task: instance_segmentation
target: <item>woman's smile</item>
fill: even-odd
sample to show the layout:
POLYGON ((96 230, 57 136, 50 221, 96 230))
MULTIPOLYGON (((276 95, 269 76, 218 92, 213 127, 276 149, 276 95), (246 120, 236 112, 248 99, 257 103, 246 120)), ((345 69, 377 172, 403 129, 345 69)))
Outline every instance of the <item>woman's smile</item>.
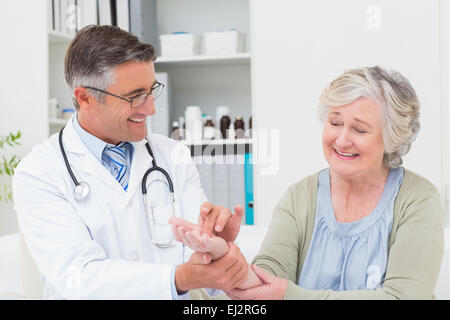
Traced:
POLYGON ((357 153, 353 153, 343 152, 339 151, 334 148, 333 147, 333 151, 334 151, 336 156, 340 159, 347 160, 353 160, 359 158, 359 154, 357 153))

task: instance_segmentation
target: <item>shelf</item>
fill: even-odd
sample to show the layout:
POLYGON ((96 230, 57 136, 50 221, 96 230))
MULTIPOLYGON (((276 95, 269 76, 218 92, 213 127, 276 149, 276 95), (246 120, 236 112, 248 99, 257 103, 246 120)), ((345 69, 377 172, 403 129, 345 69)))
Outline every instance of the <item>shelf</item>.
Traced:
POLYGON ((209 66, 228 65, 226 66, 235 65, 250 65, 251 55, 250 53, 237 53, 239 54, 225 55, 199 55, 183 57, 158 57, 155 62, 155 66, 209 66))
POLYGON ((192 142, 184 140, 180 141, 184 144, 188 146, 201 145, 239 145, 252 144, 252 139, 250 138, 247 138, 243 139, 220 139, 204 140, 197 142, 192 142))
POLYGON ((65 119, 50 118, 49 120, 49 124, 51 125, 55 125, 62 126, 66 124, 67 122, 67 120, 65 119))
POLYGON ((49 40, 49 44, 68 44, 72 41, 73 37, 72 35, 67 34, 59 32, 53 31, 49 31, 48 34, 49 40))

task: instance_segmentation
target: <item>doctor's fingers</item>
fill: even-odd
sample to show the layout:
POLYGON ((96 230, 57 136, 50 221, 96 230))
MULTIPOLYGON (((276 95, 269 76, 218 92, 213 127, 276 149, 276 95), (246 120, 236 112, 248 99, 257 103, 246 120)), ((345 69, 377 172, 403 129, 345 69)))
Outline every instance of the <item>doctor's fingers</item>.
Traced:
POLYGON ((205 234, 211 235, 214 231, 217 232, 221 232, 226 224, 228 220, 232 215, 230 210, 227 208, 218 206, 213 209, 207 217, 203 225, 202 229, 202 233, 207 233, 205 234))
POLYGON ((200 207, 200 213, 198 219, 198 225, 201 227, 203 227, 203 225, 207 217, 214 207, 210 202, 204 202, 200 207))
POLYGON ((226 272, 231 268, 237 263, 242 263, 240 264, 247 263, 245 259, 242 255, 238 247, 231 242, 228 242, 229 250, 223 257, 219 259, 214 262, 217 266, 217 268, 218 268, 225 271, 226 272))
POLYGON ((248 276, 248 264, 245 262, 239 261, 231 268, 230 268, 228 272, 231 276, 229 289, 235 288, 241 286, 246 280, 248 276))
POLYGON ((248 273, 248 266, 246 262, 245 263, 241 260, 239 260, 229 268, 221 275, 218 278, 218 282, 220 286, 220 289, 225 290, 229 290, 237 287, 245 281, 247 277, 248 273))

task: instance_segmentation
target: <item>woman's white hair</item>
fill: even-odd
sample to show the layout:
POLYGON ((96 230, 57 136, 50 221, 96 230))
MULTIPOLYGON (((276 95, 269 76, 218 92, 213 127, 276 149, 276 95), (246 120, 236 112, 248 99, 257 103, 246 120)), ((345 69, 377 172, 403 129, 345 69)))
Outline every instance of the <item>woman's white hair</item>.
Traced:
POLYGON ((382 107, 383 131, 382 136, 385 148, 383 161, 388 167, 393 168, 399 167, 403 162, 401 157, 407 154, 420 129, 419 116, 419 111, 420 105, 415 91, 408 80, 399 73, 395 71, 387 71, 377 66, 369 68, 367 67, 348 70, 333 81, 324 89, 320 97, 319 112, 319 116, 322 122, 326 120, 330 107, 347 105, 362 97, 371 99, 382 107))

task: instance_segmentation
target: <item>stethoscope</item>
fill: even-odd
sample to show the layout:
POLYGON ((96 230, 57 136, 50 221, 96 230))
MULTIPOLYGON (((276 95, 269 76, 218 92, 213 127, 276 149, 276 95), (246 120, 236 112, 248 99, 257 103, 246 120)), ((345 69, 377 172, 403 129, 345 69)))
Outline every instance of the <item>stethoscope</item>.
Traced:
MULTIPOLYGON (((173 183, 167 171, 162 168, 157 166, 156 161, 149 143, 147 139, 145 146, 152 159, 152 167, 145 172, 142 181, 142 191, 145 214, 146 222, 150 238, 152 243, 159 248, 167 248, 175 245, 173 234, 172 233, 169 240, 165 242, 158 242, 156 232, 156 224, 153 207, 152 205, 150 210, 152 219, 150 221, 148 213, 147 194, 147 184, 146 184, 148 176, 153 172, 159 172, 165 176, 170 193, 172 217, 175 217, 175 201, 173 183)), ((82 181, 78 181, 70 167, 62 141, 63 131, 65 127, 63 127, 59 133, 59 144, 64 160, 67 169, 75 185, 73 193, 75 200, 80 201, 84 200, 90 192, 90 188, 88 183, 82 181)))

